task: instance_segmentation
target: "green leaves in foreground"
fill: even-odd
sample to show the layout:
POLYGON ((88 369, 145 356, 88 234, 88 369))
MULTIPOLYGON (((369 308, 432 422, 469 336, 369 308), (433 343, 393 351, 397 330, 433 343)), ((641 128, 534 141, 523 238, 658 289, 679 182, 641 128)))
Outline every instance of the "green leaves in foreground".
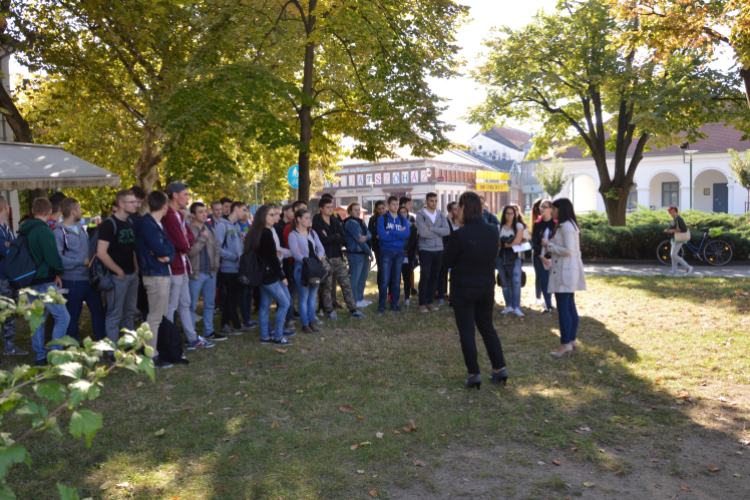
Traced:
POLYGON ((102 415, 86 410, 81 410, 72 413, 70 424, 70 434, 77 438, 84 434, 86 435, 86 440, 87 446, 90 446, 94 436, 102 427, 102 415))

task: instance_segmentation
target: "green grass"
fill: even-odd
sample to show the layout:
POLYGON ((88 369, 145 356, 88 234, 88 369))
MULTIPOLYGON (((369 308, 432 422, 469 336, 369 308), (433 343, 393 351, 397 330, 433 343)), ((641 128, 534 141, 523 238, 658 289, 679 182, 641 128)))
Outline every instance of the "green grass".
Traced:
MULTIPOLYGON (((420 314, 413 305, 404 315, 375 316, 375 305, 368 308, 366 321, 343 319, 328 324, 320 335, 294 337, 295 345, 281 351, 257 344, 258 332, 230 338, 213 349, 189 353, 191 365, 158 372, 155 382, 123 370, 106 379, 102 396, 88 407, 104 414, 105 426, 88 450, 83 441, 39 436, 27 442, 34 468, 15 466, 8 479, 20 499, 56 498, 55 483, 59 481, 97 499, 277 499, 370 498, 368 492, 376 488, 380 499, 416 484, 431 490, 435 473, 449 465, 442 457, 452 450, 485 450, 505 443, 514 445, 504 462, 513 467, 530 467, 540 453, 551 460, 591 462, 603 470, 628 474, 633 466, 616 452, 619 445, 629 449, 644 441, 663 443, 691 433, 743 436, 743 405, 722 409, 726 420, 716 420, 713 395, 724 394, 730 403, 736 388, 748 382, 747 310, 750 306, 750 281, 723 278, 670 280, 660 277, 588 277, 588 292, 578 294, 581 350, 569 359, 553 359, 549 354, 559 343, 557 317, 542 316, 531 309, 524 320, 499 315, 494 316, 511 376, 507 390, 485 383, 479 392, 463 388, 466 373, 451 308, 445 307, 436 313, 420 314), (405 432, 412 419, 419 430, 405 432), (98 486, 111 481, 113 486, 104 491, 98 486), (346 405, 356 410, 351 413, 339 411, 346 405)), ((530 480, 530 488, 561 492, 566 484, 556 475, 542 481, 530 480)), ((16 415, 7 416, 2 430, 18 435, 24 424, 16 415)), ((486 353, 480 345, 479 358, 483 373, 491 372, 486 353)), ((521 303, 530 303, 534 285, 531 278, 521 303)), ((28 333, 22 329, 20 345, 30 349, 28 333)), ((32 362, 28 359, 3 359, 5 370, 11 362, 32 362)), ((367 291, 371 300, 377 296, 372 285, 367 291)), ((476 477, 493 477, 491 468, 476 477)))

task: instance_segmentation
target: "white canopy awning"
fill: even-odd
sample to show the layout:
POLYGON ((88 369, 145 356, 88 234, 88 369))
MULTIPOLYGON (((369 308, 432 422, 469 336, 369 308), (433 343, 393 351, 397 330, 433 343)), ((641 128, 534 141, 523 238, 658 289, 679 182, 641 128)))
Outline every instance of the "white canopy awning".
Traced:
POLYGON ((94 187, 117 187, 120 183, 120 178, 114 174, 67 152, 61 146, 8 142, 0 141, 0 189, 12 190, 17 189, 51 189, 94 187))

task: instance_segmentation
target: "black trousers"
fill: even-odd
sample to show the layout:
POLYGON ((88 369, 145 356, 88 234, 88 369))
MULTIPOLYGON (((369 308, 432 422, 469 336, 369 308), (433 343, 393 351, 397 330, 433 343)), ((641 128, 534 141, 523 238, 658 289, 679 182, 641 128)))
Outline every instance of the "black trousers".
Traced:
MULTIPOLYGON (((404 299, 410 299, 412 287, 413 265, 412 263, 402 263, 402 277, 404 285, 403 289, 404 291, 404 299)), ((393 293, 392 292, 392 286, 389 286, 389 294, 393 293)))
POLYGON ((425 251, 419 250, 419 258, 421 266, 419 288, 419 306, 426 306, 433 303, 438 285, 438 280, 442 265, 443 251, 425 251))
POLYGON ((492 321, 492 311, 495 304, 494 297, 494 288, 477 288, 451 287, 451 301, 459 333, 461 346, 466 366, 469 374, 480 374, 480 369, 477 358, 478 354, 475 339, 475 324, 482 338, 493 368, 497 370, 506 366, 500 341, 492 321))
POLYGON ((448 277, 449 271, 447 267, 441 267, 440 274, 438 280, 437 297, 440 301, 444 299, 448 289, 448 277))
POLYGON ((220 300, 222 307, 221 328, 232 323, 235 328, 241 328, 242 324, 239 317, 237 303, 238 298, 240 295, 240 284, 238 280, 238 273, 224 273, 220 272, 218 276, 220 300))

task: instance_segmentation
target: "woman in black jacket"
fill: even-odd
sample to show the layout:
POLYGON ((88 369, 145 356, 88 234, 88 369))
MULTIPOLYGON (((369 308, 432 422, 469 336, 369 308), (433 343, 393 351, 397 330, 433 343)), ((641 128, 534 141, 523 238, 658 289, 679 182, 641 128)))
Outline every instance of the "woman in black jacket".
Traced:
POLYGON ((550 314, 553 310, 551 295, 548 291, 549 271, 543 260, 546 251, 541 244, 544 239, 549 240, 553 235, 555 228, 555 222, 552 217, 552 202, 547 199, 539 199, 539 215, 535 220, 533 216, 536 215, 532 212, 532 222, 531 242, 533 254, 533 263, 536 281, 540 284, 540 290, 544 298, 545 308, 542 314, 550 314))
MULTIPOLYGON (((414 270, 419 266, 417 257, 418 253, 418 231, 414 223, 409 222, 410 235, 404 247, 404 260, 402 266, 402 277, 404 285, 405 305, 410 306, 410 297, 413 287, 412 278, 414 270)), ((406 206, 401 206, 398 213, 409 220, 409 213, 406 206)))
POLYGON ((451 234, 443 259, 444 266, 451 268, 450 294, 463 353, 469 376, 465 384, 469 388, 475 387, 479 389, 482 381, 477 356, 477 350, 475 340, 475 324, 485 344, 493 369, 492 383, 502 382, 505 386, 508 375, 500 341, 493 325, 492 314, 494 305, 495 271, 495 261, 499 236, 497 227, 484 221, 482 214, 482 204, 477 194, 472 192, 465 192, 459 199, 459 217, 462 227, 451 234))
POLYGON ((670 206, 667 211, 673 219, 669 227, 665 232, 671 235, 671 249, 672 271, 669 276, 678 276, 679 265, 682 264, 686 269, 686 274, 691 274, 693 271, 693 267, 688 264, 679 254, 681 248, 684 242, 675 240, 675 234, 689 232, 689 230, 684 220, 679 214, 679 209, 675 206, 670 206))
POLYGON ((260 333, 260 344, 265 345, 288 345, 292 344, 283 335, 291 336, 295 334, 284 329, 286 314, 291 302, 288 290, 288 282, 282 268, 280 259, 283 254, 277 245, 276 240, 277 236, 273 228, 275 220, 274 208, 268 205, 263 205, 257 211, 254 222, 245 238, 245 253, 253 251, 264 269, 261 288, 261 297, 259 313, 260 333), (270 308, 273 299, 278 303, 275 320, 275 329, 269 333, 270 323, 270 308))

